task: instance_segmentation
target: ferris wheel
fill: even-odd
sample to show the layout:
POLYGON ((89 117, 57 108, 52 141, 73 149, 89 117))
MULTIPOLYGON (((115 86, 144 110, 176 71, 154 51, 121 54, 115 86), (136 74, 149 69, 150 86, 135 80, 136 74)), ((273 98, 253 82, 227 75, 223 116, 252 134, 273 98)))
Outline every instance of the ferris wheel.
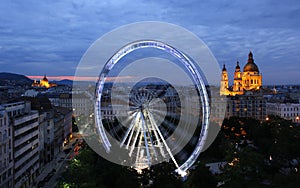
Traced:
POLYGON ((205 79, 201 73, 200 69, 191 58, 181 51, 161 41, 155 40, 139 40, 127 44, 118 50, 105 64, 98 78, 95 90, 95 127, 101 143, 107 154, 117 156, 123 165, 131 166, 139 172, 146 168, 150 168, 153 165, 165 161, 173 163, 176 171, 179 175, 185 176, 188 170, 197 159, 204 146, 207 139, 210 114, 210 109, 208 95, 205 84, 205 79), (148 60, 139 56, 139 54, 148 54, 148 60), (128 58, 131 54, 135 54, 134 58, 128 58), (160 58, 152 58, 159 53, 160 58), (123 78, 130 78, 126 83, 123 78), (180 83, 181 79, 189 80, 180 83), (143 59, 143 63, 139 62, 138 59, 143 59), (164 71, 160 70, 166 67, 164 71))
POLYGON ((72 106, 80 119, 77 123, 79 131, 89 146, 102 157, 114 163, 135 169, 139 172, 163 162, 168 162, 179 175, 185 176, 190 168, 197 160, 199 154, 209 147, 217 135, 225 114, 226 102, 219 96, 219 78, 221 71, 219 64, 204 42, 191 32, 179 26, 163 22, 139 22, 120 27, 105 34, 94 42, 85 53, 77 66, 73 83, 72 93, 84 94, 71 96, 74 102, 72 106), (80 100, 92 103, 89 109, 79 104, 80 100), (86 82, 79 81, 81 78, 90 80, 86 82), (79 96, 84 97, 81 99, 75 98, 79 96))

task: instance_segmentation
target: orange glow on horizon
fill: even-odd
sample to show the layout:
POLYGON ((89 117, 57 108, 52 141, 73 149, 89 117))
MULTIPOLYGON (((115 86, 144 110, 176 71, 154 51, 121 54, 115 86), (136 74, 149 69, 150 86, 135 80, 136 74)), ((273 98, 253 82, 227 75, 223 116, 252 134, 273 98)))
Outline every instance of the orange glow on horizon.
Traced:
MULTIPOLYGON (((46 77, 50 80, 57 80, 57 81, 66 79, 74 81, 92 81, 96 82, 98 79, 98 77, 81 76, 48 76, 46 77)), ((26 76, 31 79, 38 80, 43 79, 44 76, 26 76)), ((129 76, 124 76, 118 79, 121 81, 122 79, 122 81, 129 80, 135 77, 129 76)), ((113 81, 117 78, 113 77, 109 77, 108 76, 107 81, 113 81)))

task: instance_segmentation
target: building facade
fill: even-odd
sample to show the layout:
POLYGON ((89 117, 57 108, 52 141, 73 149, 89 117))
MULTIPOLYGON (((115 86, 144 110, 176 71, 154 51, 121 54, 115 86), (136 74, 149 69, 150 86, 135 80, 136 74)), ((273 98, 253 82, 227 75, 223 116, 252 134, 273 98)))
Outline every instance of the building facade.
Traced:
POLYGON ((80 92, 76 93, 64 93, 52 94, 48 94, 49 100, 51 101, 52 105, 57 107, 61 107, 73 110, 73 114, 76 116, 84 116, 88 117, 93 113, 93 109, 92 106, 94 105, 93 102, 92 97, 87 93, 89 92, 80 92))
POLYGON ((276 115, 288 120, 290 120, 295 123, 300 123, 300 103, 294 103, 276 102, 269 102, 265 105, 267 105, 267 115, 276 115))
POLYGON ((13 181, 14 187, 28 187, 32 184, 39 173, 39 116, 38 111, 32 111, 30 102, 24 102, 20 102, 10 103, 2 105, 5 109, 7 113, 10 120, 10 125, 12 128, 12 135, 13 165, 13 181))
POLYGON ((12 157, 13 159, 12 146, 12 138, 11 140, 12 129, 9 123, 9 118, 5 110, 5 108, 0 105, 0 187, 3 188, 8 188, 13 187, 13 164, 12 157))
POLYGON ((63 146, 64 146, 69 143, 73 136, 72 135, 72 111, 71 109, 63 108, 58 108, 57 111, 58 113, 62 114, 64 118, 63 139, 63 146))
POLYGON ((258 120, 263 121, 267 117, 266 106, 267 100, 263 95, 259 94, 252 94, 254 93, 248 94, 248 93, 243 95, 229 96, 221 96, 221 98, 217 100, 212 101, 211 112, 212 112, 211 119, 213 121, 218 122, 222 122, 224 118, 228 118, 233 116, 240 117, 254 118, 258 120))
POLYGON ((262 96, 264 95, 256 94, 250 94, 252 95, 228 96, 227 99, 227 106, 225 116, 226 117, 228 118, 232 116, 254 118, 261 121, 265 120, 266 116, 267 116, 266 109, 266 102, 267 100, 262 96))
POLYGON ((40 154, 40 165, 41 167, 52 160, 53 160, 54 156, 54 126, 53 115, 53 111, 45 111, 39 113, 39 138, 40 148, 39 146, 40 154))

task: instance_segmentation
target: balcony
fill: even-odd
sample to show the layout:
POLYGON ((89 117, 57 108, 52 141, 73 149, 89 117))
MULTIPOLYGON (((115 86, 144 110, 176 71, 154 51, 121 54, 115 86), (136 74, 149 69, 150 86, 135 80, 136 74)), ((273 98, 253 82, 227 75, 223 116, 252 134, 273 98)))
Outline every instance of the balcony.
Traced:
POLYGON ((15 158, 19 156, 19 155, 23 153, 34 145, 38 143, 39 142, 37 138, 36 140, 35 140, 32 142, 28 144, 19 150, 17 151, 15 151, 15 158))
POLYGON ((17 130, 15 130, 15 136, 19 136, 18 135, 27 131, 33 128, 38 126, 38 122, 34 122, 36 123, 33 123, 24 127, 17 130))
MULTIPOLYGON (((29 178, 25 176, 23 176, 24 177, 19 180, 20 181, 15 182, 15 187, 21 187, 22 183, 24 183, 24 181, 25 181, 29 178)), ((32 174, 38 170, 39 168, 39 164, 36 164, 36 165, 32 167, 32 171, 33 173, 32 174)))
POLYGON ((27 121, 29 121, 33 119, 38 118, 38 112, 31 112, 31 113, 24 115, 19 116, 21 117, 16 117, 14 123, 16 125, 18 125, 27 121))
POLYGON ((25 103, 23 102, 18 102, 14 103, 8 104, 3 105, 7 111, 15 111, 20 109, 24 109, 25 107, 25 103))
POLYGON ((15 140, 14 147, 16 147, 21 144, 33 137, 37 135, 38 135, 39 131, 40 130, 35 130, 37 131, 34 131, 17 140, 15 140))
POLYGON ((21 165, 29 158, 33 155, 38 152, 38 147, 33 150, 29 152, 28 151, 28 155, 27 153, 24 157, 21 158, 23 159, 21 159, 15 163, 15 168, 17 168, 21 165))
POLYGON ((33 165, 33 164, 39 160, 39 156, 37 155, 36 157, 29 162, 21 169, 15 173, 15 179, 22 175, 22 174, 28 170, 28 167, 29 169, 32 165, 33 166, 34 169, 36 167, 34 166, 33 165))

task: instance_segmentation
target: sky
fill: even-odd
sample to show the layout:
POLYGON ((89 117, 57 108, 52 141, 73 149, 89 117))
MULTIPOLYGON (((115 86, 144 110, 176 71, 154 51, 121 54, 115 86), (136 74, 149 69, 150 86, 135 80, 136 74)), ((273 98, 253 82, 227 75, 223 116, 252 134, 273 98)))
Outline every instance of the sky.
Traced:
POLYGON ((225 63, 229 74, 229 79, 233 81, 233 74, 237 59, 240 63, 241 67, 245 66, 249 51, 253 52, 255 62, 263 76, 263 85, 288 84, 300 84, 300 0, 253 0, 249 1, 229 0, 201 1, 197 0, 167 0, 161 1, 147 0, 88 0, 43 0, 39 1, 31 0, 1 0, 0 5, 0 72, 10 72, 32 76, 48 75, 54 79, 56 75, 62 78, 71 78, 75 73, 76 68, 82 56, 92 43, 107 32, 123 25, 141 21, 161 21, 176 24, 191 31, 204 41, 214 55, 221 66, 225 63))

